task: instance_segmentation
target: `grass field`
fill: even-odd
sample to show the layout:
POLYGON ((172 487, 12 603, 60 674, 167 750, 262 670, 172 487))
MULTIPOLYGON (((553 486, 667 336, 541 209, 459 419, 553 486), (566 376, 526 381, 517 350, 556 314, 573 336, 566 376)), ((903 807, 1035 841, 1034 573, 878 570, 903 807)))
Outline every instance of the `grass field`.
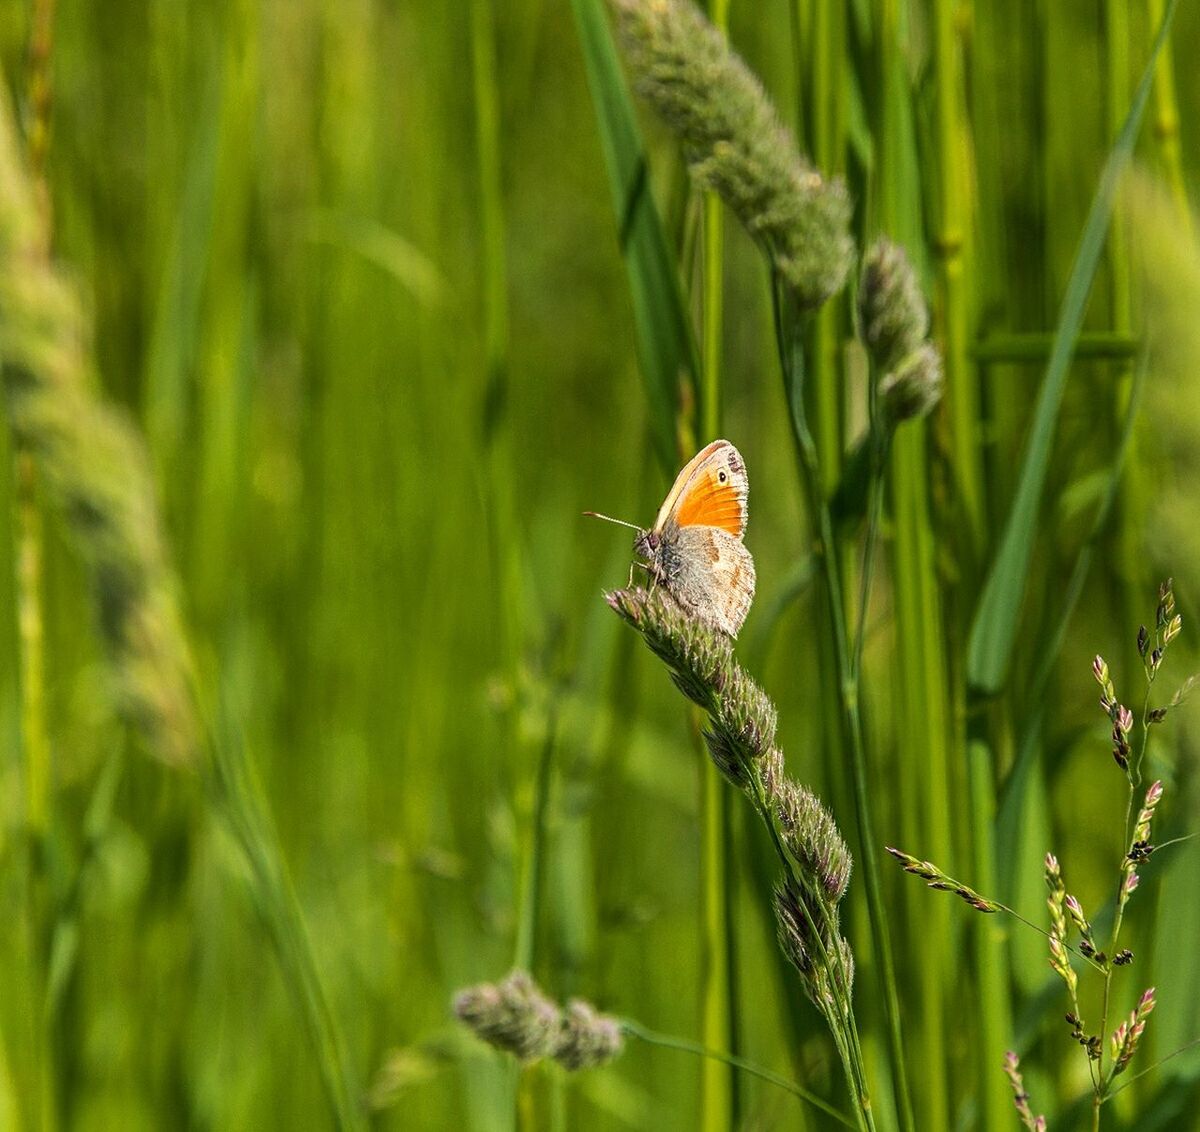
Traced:
POLYGON ((115 3, 15 0, 0 7, 0 356, 6 397, 0 484, 0 1130, 219 1129, 828 1129, 838 1120, 762 1077, 668 1043, 728 1052, 815 1094, 856 1127, 902 1132, 1022 1128, 1003 1060, 1016 1050, 1033 1110, 1050 1128, 1189 1132, 1200 1119, 1200 848, 1183 840, 1145 862, 1127 911, 1114 886, 1147 785, 1163 781, 1154 844, 1200 832, 1195 709, 1187 704, 1152 726, 1136 791, 1126 785, 1091 664, 1102 653, 1141 742, 1140 624, 1158 633, 1159 583, 1171 575, 1181 624, 1148 701, 1163 707, 1197 665, 1200 579, 1200 250, 1189 200, 1200 169, 1200 9, 1156 0, 711 1, 709 13, 763 85, 815 168, 845 179, 854 249, 849 286, 790 325, 761 248, 719 198, 689 178, 683 147, 635 81, 604 0, 115 3), (771 893, 781 866, 754 807, 710 767, 695 710, 602 596, 628 579, 630 533, 581 517, 589 508, 648 526, 679 467, 717 435, 746 457, 758 592, 735 655, 775 704, 786 769, 829 807, 855 861, 840 921, 854 957, 854 1044, 845 1050, 778 946, 771 893), (931 415, 896 426, 874 477, 858 446, 879 421, 881 364, 855 337, 860 257, 880 233, 904 245, 929 306, 945 387, 931 415), (492 1051, 454 1020, 453 995, 518 966, 560 1003, 577 996, 631 1023, 617 1060, 577 1072, 492 1051), (1106 951, 1116 905, 1129 965, 1089 962, 1069 914, 1078 1003, 1051 965, 1044 857, 1052 850, 1106 951), (1119 1091, 1093 1108, 1095 1066, 1062 1016, 1077 1012, 1103 1043, 1100 1075, 1117 1067, 1109 1036, 1151 986, 1158 1002, 1119 1091), (894 845, 1020 914, 983 914, 903 873, 882 850, 894 845))

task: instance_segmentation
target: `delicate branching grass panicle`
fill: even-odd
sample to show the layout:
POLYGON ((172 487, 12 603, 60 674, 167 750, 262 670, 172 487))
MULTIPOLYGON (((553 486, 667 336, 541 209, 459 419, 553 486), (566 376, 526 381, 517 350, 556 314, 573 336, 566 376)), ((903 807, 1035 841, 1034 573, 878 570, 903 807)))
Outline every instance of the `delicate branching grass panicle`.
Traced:
POLYGON ((9 421, 18 445, 33 454, 48 490, 61 511, 90 572, 100 614, 100 627, 123 714, 140 732, 151 752, 174 766, 195 763, 199 730, 191 689, 191 664, 182 629, 175 589, 162 544, 148 460, 141 439, 118 413, 97 400, 87 354, 88 333, 79 300, 70 283, 44 252, 48 244, 21 161, 7 106, 0 102, 0 368, 9 421))
POLYGON ((583 1000, 572 1000, 564 1009, 546 996, 526 971, 514 970, 499 983, 485 983, 464 989, 455 996, 453 1007, 456 1016, 486 1042, 528 1063, 549 1057, 570 1070, 595 1067, 614 1059, 623 1049, 623 1036, 620 1024, 615 1018, 601 1014, 583 1000))
POLYGON ((878 378, 877 390, 885 424, 891 428, 903 421, 927 415, 940 400, 943 384, 942 356, 928 338, 930 322, 928 307, 905 251, 887 238, 879 238, 868 252, 859 289, 859 312, 861 332, 878 378))
POLYGON ((913 857, 889 845, 885 850, 900 862, 905 871, 917 876, 926 881, 928 887, 935 890, 952 892, 978 911, 986 913, 995 913, 1003 910, 1001 905, 985 897, 967 885, 949 876, 931 862, 913 857))
POLYGON ((827 179, 799 153, 793 135, 785 128, 759 81, 690 0, 610 0, 624 51, 640 92, 678 136, 694 179, 719 194, 762 248, 801 308, 815 308, 843 287, 855 255, 850 232, 851 204, 841 179, 827 179))
POLYGON ((1044 1115, 1034 1116, 1030 1107, 1030 1097, 1024 1086, 1022 1075, 1020 1071, 1018 1055, 1012 1050, 1005 1054, 1004 1071, 1013 1089, 1015 1106, 1024 1126, 1032 1132, 1045 1132, 1047 1125, 1044 1115))
MULTIPOLYGON (((1114 761, 1128 775, 1131 750, 1129 736, 1134 724, 1132 711, 1118 701, 1108 665, 1102 656, 1098 655, 1093 659, 1092 672, 1101 688, 1100 708, 1112 720, 1112 752, 1114 761)), ((1138 638, 1139 651, 1144 657, 1144 626, 1138 638)))

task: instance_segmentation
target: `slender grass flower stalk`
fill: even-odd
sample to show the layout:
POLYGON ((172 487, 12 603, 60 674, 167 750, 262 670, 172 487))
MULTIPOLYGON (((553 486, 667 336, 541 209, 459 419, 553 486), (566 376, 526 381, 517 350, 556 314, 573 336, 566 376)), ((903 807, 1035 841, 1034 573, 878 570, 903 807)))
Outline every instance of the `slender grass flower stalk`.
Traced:
POLYGON ((838 905, 847 888, 853 861, 833 818, 813 792, 787 777, 782 753, 775 744, 776 710, 764 691, 735 660, 730 639, 701 620, 688 616, 661 586, 651 591, 638 587, 607 593, 606 600, 668 667, 675 686, 709 715, 704 737, 713 762, 728 781, 748 795, 769 832, 785 871, 774 898, 779 941, 783 952, 798 971, 804 992, 827 1020, 856 1102, 860 1127, 874 1128, 851 997, 854 968, 851 948, 840 932, 838 905))
POLYGON ((800 152, 760 83, 719 32, 689 0, 610 0, 624 52, 640 93, 679 137, 692 175, 699 184, 718 193, 763 250, 801 309, 813 309, 842 288, 854 259, 854 245, 849 229, 851 206, 843 182, 823 176, 800 152))
MULTIPOLYGON (((1135 962, 1132 950, 1118 946, 1127 905, 1140 883, 1138 868, 1156 850, 1151 839, 1155 814, 1164 794, 1162 781, 1154 781, 1145 791, 1135 815, 1134 807, 1150 732, 1188 694, 1195 680, 1188 680, 1165 706, 1151 708, 1150 696, 1167 649, 1183 627, 1169 578, 1160 588, 1153 633, 1142 625, 1135 641, 1143 664, 1146 689, 1140 719, 1140 742, 1133 739, 1139 725, 1132 711, 1121 703, 1109 667, 1102 656, 1094 657, 1091 673, 1101 688, 1100 707, 1112 723, 1112 756, 1128 782, 1128 801, 1121 833, 1122 854, 1117 877, 1113 923, 1106 951, 1100 950, 1081 901, 1066 888, 1059 859, 1052 853, 1045 854, 1044 875, 1047 888, 1049 963, 1066 988, 1071 1008, 1066 1015, 1072 1038, 1085 1050, 1092 1087, 1092 1132, 1100 1129, 1102 1107, 1111 1094, 1114 1079, 1124 1072, 1136 1054, 1149 1017, 1157 1002, 1154 986, 1144 991, 1129 1016, 1108 1035, 1109 1057, 1105 1063, 1105 1045, 1114 972, 1135 962), (1100 1026, 1090 1033, 1079 1007, 1079 976, 1071 961, 1074 953, 1103 978, 1100 1026)), ((985 898, 943 873, 937 866, 889 848, 905 869, 925 879, 931 887, 955 891, 980 911, 1004 911, 1021 918, 1008 907, 985 898)), ((1045 1129, 1044 1117, 1033 1118, 1017 1067, 1016 1055, 1009 1053, 1004 1068, 1014 1088, 1018 1111, 1027 1129, 1045 1129)))

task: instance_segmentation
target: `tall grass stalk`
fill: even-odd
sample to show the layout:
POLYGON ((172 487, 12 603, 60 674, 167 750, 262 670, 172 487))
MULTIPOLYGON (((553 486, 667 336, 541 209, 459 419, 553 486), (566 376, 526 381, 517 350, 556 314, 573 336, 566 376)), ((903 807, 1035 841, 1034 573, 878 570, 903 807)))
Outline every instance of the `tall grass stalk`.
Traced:
MULTIPOLYGON (((701 1032, 705 1046, 737 1053, 737 1006, 734 964, 737 943, 732 930, 733 824, 730 800, 719 773, 708 759, 701 762, 702 959, 701 1032)), ((703 194, 703 281, 700 418, 700 444, 721 436, 721 356, 725 326, 725 235, 721 199, 713 190, 703 194)), ((708 1057, 702 1062, 700 1108, 702 1126, 706 1132, 723 1132, 738 1125, 737 1082, 730 1065, 708 1057)), ((710 0, 708 17, 724 36, 730 23, 730 0, 710 0)))
MULTIPOLYGON (((1119 621, 1124 624, 1135 622, 1145 587, 1143 518, 1154 490, 1141 476, 1141 462, 1135 457, 1127 469, 1117 513, 1115 549, 1119 562, 1119 621)), ((1104 16, 1104 41, 1106 66, 1105 97, 1106 136, 1118 137, 1129 102, 1132 69, 1129 49, 1131 29, 1129 3, 1107 0, 1104 16)), ((1114 333, 1130 336, 1133 331, 1132 269, 1129 226, 1125 208, 1115 208, 1106 245, 1106 272, 1109 291, 1108 326, 1114 333)), ((1118 430, 1134 383, 1134 359, 1116 360, 1110 367, 1113 395, 1111 409, 1114 430, 1118 430)), ((1126 649, 1126 659, 1133 660, 1132 648, 1126 649)))
POLYGON ((777 714, 772 702, 734 659, 730 639, 703 621, 688 615, 660 587, 650 592, 637 588, 609 593, 605 598, 620 617, 643 636, 648 646, 670 669, 676 688, 706 713, 709 725, 704 737, 712 760, 727 780, 747 795, 769 834, 783 870, 784 881, 777 887, 775 904, 780 943, 798 972, 806 995, 824 1017, 841 1058, 860 1128, 869 1132, 876 1126, 852 1001, 853 958, 840 930, 839 905, 849 881, 851 859, 834 821, 815 796, 786 777, 782 752, 774 745, 777 714))
MULTIPOLYGON (((845 163, 845 84, 841 70, 846 66, 846 22, 848 14, 845 4, 813 4, 809 78, 811 110, 811 152, 816 165, 828 176, 842 176, 845 163)), ((844 381, 842 371, 842 300, 835 296, 814 314, 810 355, 812 376, 810 390, 813 401, 812 427, 821 471, 821 490, 827 497, 833 492, 840 475, 845 440, 844 415, 844 381)), ((793 50, 799 52, 799 41, 794 41, 793 50)))
POLYGON ((694 332, 686 307, 677 262, 667 240, 666 227, 648 183, 648 165, 638 125, 605 12, 605 0, 571 0, 581 45, 609 182, 619 245, 626 266, 634 323, 639 369, 648 404, 650 430, 662 474, 673 476, 679 465, 678 410, 683 400, 682 383, 701 380, 702 365, 698 358, 694 332))
MULTIPOLYGON (((791 414, 794 438, 800 459, 802 484, 815 525, 816 551, 820 568, 838 678, 838 696, 845 738, 849 749, 860 853, 872 933, 871 948, 878 961, 888 1039, 888 1049, 901 1126, 905 1132, 914 1132, 908 1089, 904 1044, 901 1033, 898 991, 886 912, 880 884, 868 782, 865 737, 859 703, 859 684, 852 667, 852 654, 844 611, 844 599, 829 505, 820 488, 820 470, 814 439, 809 429, 800 396, 792 397, 791 414)), ((804 358, 794 328, 788 328, 785 302, 775 281, 775 306, 781 368, 788 391, 802 391, 804 358)), ((862 1061, 856 1030, 851 1055, 862 1061)))
POLYGON ((933 15, 935 83, 935 134, 937 159, 938 208, 933 246, 937 271, 938 302, 937 316, 946 374, 945 410, 950 427, 954 475, 954 517, 961 536, 956 540, 961 568, 976 576, 984 548, 987 521, 981 455, 977 436, 980 407, 975 371, 969 356, 973 299, 971 294, 973 183, 974 164, 973 145, 964 114, 963 39, 967 17, 955 0, 935 0, 933 15))
MULTIPOLYGON (((488 516, 488 539, 494 584, 505 599, 497 603, 497 631, 502 673, 509 691, 509 704, 503 715, 503 763, 513 774, 514 785, 523 778, 523 759, 518 760, 517 715, 521 684, 522 598, 523 586, 519 562, 520 533, 516 524, 509 411, 510 347, 505 206, 501 162, 501 115, 494 0, 471 0, 470 19, 473 100, 475 113, 477 178, 482 258, 483 398, 480 421, 487 471, 484 491, 488 516)), ((532 970, 535 935, 539 919, 541 891, 541 852, 545 839, 546 799, 553 748, 549 742, 532 770, 534 806, 519 843, 514 967, 532 970)), ((533 1127, 536 1121, 535 1078, 514 1065, 514 1121, 517 1128, 533 1127)))
MULTIPOLYGON (((32 452, 17 439, 12 479, 14 485, 20 732, 24 774, 27 874, 25 884, 31 954, 40 955, 50 937, 55 916, 49 866, 52 851, 50 819, 53 768, 46 714, 46 677, 44 597, 45 526, 41 507, 38 472, 32 452)), ((54 0, 35 0, 32 7, 27 57, 26 98, 29 111, 25 141, 31 191, 47 253, 51 228, 50 194, 45 178, 51 125, 54 0)), ((35 962, 32 972, 34 1001, 41 1006, 34 1019, 33 1061, 38 1119, 45 1132, 52 1132, 59 1124, 53 1012, 48 1007, 46 972, 35 962)), ((8 109, 0 100, 0 115, 8 109)))
MULTIPOLYGON (((701 1029, 705 1046, 736 1053, 735 938, 732 928, 732 820, 728 794, 715 767, 705 758, 701 765, 702 986, 701 1029)), ((722 435, 721 420, 724 256, 723 203, 711 189, 703 194, 703 255, 701 385, 699 401, 699 443, 706 443, 722 435)), ((704 1132, 723 1132, 738 1125, 736 1081, 730 1065, 708 1057, 702 1062, 700 1112, 704 1132)), ((728 31, 730 0, 709 0, 709 19, 724 36, 728 31)))
POLYGON ((245 776, 227 774, 220 744, 201 723, 192 658, 161 533, 147 457, 141 439, 124 419, 96 399, 90 388, 89 338, 76 295, 48 256, 49 239, 17 147, 15 125, 6 103, 0 103, 0 361, 9 426, 18 445, 33 453, 47 497, 59 508, 91 577, 101 636, 119 709, 150 751, 169 767, 198 773, 213 811, 230 831, 252 869, 252 888, 289 989, 312 1036, 318 1064, 337 1125, 344 1130, 363 1127, 362 1114, 340 1031, 323 989, 308 936, 277 843, 266 835, 258 800, 250 793, 245 776))
MULTIPOLYGON (((898 731, 897 756, 900 766, 922 765, 921 788, 904 792, 907 826, 918 825, 947 852, 950 847, 949 739, 951 722, 944 654, 943 610, 935 584, 934 536, 929 509, 925 428, 920 422, 896 436, 889 469, 893 514, 891 558, 900 680, 896 682, 898 731)), ((877 123, 880 154, 879 216, 882 227, 910 247, 920 247, 920 198, 911 95, 907 77, 905 29, 899 3, 881 0, 877 26, 881 97, 877 123)), ((946 972, 951 969, 948 910, 944 907, 912 920, 908 953, 923 955, 919 967, 921 1128, 945 1132, 949 1116, 946 1025, 946 972)))
MULTIPOLYGON (((938 209, 933 247, 937 272, 937 319, 946 373, 946 414, 953 453, 953 500, 949 512, 957 553, 958 583, 950 592, 951 608, 945 611, 947 623, 960 629, 951 646, 962 648, 961 630, 968 622, 967 596, 978 588, 988 526, 981 447, 978 438, 981 408, 976 367, 968 352, 977 303, 969 288, 975 263, 972 235, 974 148, 964 113, 963 39, 969 17, 953 0, 936 0, 934 7, 935 145, 937 155, 938 209)), ((999 1128, 1009 1119, 1010 1093, 995 1066, 1002 1064, 1011 1034, 1007 956, 1002 933, 992 921, 981 917, 973 926, 975 973, 979 986, 980 1036, 975 1057, 980 1106, 985 1126, 999 1128)), ((967 721, 966 689, 959 670, 951 673, 952 720, 950 730, 956 749, 965 751, 969 802, 971 855, 984 890, 994 891, 994 846, 995 780, 990 747, 967 721)))
MULTIPOLYGON (((795 0, 791 7, 792 48, 800 100, 798 128, 805 131, 814 161, 827 175, 842 175, 845 170, 845 86, 843 70, 847 65, 846 36, 847 6, 795 0)), ((811 371, 800 394, 809 399, 814 443, 816 447, 822 498, 829 498, 839 480, 846 437, 846 406, 843 346, 844 309, 842 296, 834 296, 814 313, 808 333, 807 368, 811 371)), ((817 651, 815 673, 823 767, 835 801, 845 803, 852 795, 851 775, 848 771, 839 692, 841 677, 834 655, 826 648, 817 651)), ((825 604, 817 599, 813 609, 818 635, 827 641, 835 630, 825 604)), ((852 555, 846 554, 838 559, 851 571, 852 555)), ((861 905, 851 909, 862 928, 861 905)), ((869 969, 871 955, 863 956, 864 967, 869 969)))

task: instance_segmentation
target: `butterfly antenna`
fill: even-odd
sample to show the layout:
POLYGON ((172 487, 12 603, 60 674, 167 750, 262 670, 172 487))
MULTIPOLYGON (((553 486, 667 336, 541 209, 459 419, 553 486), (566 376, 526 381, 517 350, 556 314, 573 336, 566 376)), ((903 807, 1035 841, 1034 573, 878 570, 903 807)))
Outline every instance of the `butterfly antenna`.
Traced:
POLYGON ((586 511, 582 513, 586 516, 593 517, 616 524, 621 525, 640 532, 642 528, 634 524, 593 511, 586 511))

